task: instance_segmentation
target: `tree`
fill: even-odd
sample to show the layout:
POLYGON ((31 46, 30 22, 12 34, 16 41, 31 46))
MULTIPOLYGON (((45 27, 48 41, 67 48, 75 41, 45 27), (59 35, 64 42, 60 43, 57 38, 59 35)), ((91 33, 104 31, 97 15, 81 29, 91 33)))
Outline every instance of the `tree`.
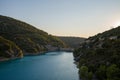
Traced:
POLYGON ((120 80, 119 73, 120 75, 120 72, 118 71, 120 71, 118 67, 116 66, 118 65, 113 64, 107 68, 106 76, 107 74, 107 80, 120 80))
POLYGON ((93 72, 89 72, 88 75, 88 80, 92 80, 93 76, 93 72))
POLYGON ((87 80, 88 76, 88 67, 86 66, 81 66, 80 69, 80 78, 83 80, 87 80))
POLYGON ((99 80, 104 80, 106 77, 106 66, 104 65, 99 65, 101 66, 97 69, 96 74, 99 80))

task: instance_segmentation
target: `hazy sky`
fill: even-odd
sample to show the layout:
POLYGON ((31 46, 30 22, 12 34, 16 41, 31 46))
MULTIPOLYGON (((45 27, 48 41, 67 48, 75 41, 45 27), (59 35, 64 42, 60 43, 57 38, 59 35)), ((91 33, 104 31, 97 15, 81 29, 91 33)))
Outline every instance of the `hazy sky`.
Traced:
POLYGON ((0 15, 3 15, 12 17, 26 22, 36 27, 49 33, 54 35, 65 36, 76 36, 85 37, 92 36, 100 32, 102 32, 109 29, 114 26, 114 27, 120 24, 120 0, 0 0, 0 15))

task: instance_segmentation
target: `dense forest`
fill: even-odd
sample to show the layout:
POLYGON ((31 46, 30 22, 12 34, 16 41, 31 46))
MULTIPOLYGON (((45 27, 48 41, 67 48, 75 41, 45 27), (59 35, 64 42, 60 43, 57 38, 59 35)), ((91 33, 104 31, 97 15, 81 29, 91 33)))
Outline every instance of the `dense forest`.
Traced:
MULTIPOLYGON (((19 20, 18 20, 8 17, 0 15, 0 34, 1 38, 0 39, 3 40, 8 41, 8 45, 6 42, 4 45, 5 46, 9 46, 8 47, 12 46, 12 44, 14 44, 18 47, 15 48, 18 48, 19 46, 20 50, 22 50, 23 55, 30 55, 28 54, 34 55, 35 53, 35 55, 41 52, 48 51, 52 49, 53 50, 57 50, 57 49, 62 47, 62 48, 66 47, 66 43, 65 45, 64 42, 58 38, 54 36, 48 34, 48 33, 36 28, 35 27, 31 25, 26 23, 19 20), (9 43, 10 40, 10 45, 9 43)), ((0 46, 0 50, 3 50, 0 52, 0 56, 1 58, 1 54, 2 56, 3 54, 7 56, 2 46, 3 46, 3 45, 4 44, 0 43, 1 46, 0 46)), ((12 51, 12 48, 9 50, 12 51)), ((14 53, 14 50, 13 51, 14 53)))
POLYGON ((114 28, 112 29, 96 35, 85 40, 85 42, 80 45, 79 48, 74 51, 74 55, 76 63, 79 69, 80 78, 83 80, 92 80, 93 78, 97 80, 120 80, 120 26, 116 28, 114 28))

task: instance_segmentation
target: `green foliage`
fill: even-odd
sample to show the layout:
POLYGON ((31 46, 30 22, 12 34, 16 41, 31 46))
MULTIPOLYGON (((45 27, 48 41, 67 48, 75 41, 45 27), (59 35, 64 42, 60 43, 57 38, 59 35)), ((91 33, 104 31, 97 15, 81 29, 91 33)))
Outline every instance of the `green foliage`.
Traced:
POLYGON ((93 76, 93 75, 92 71, 88 72, 89 71, 87 66, 81 66, 80 69, 80 78, 83 80, 92 80, 93 76))
POLYGON ((50 41, 52 41, 53 45, 52 43, 53 46, 62 47, 66 47, 66 44, 60 39, 54 36, 50 35, 49 36, 50 41))
POLYGON ((105 80, 106 78, 106 66, 104 65, 100 65, 96 72, 96 74, 99 80, 105 80))
POLYGON ((93 78, 93 72, 89 72, 88 75, 88 80, 92 80, 93 78))
POLYGON ((12 42, 8 40, 3 38, 4 37, 0 37, 0 57, 4 57, 8 58, 15 57, 23 57, 23 55, 22 51, 17 45, 12 42))
POLYGON ((82 80, 87 80, 88 76, 88 67, 86 66, 81 66, 80 69, 80 76, 82 80))
POLYGON ((73 53, 75 53, 73 55, 74 57, 78 57, 80 54, 80 50, 82 49, 78 48, 80 49, 75 49, 73 53))
POLYGON ((83 58, 81 58, 79 62, 81 64, 87 63, 85 62, 87 61, 83 58))
MULTIPOLYGON (((94 72, 96 71, 95 64, 90 64, 89 66, 88 64, 89 71, 94 72)), ((85 61, 85 63, 86 63, 86 62, 85 61)))
POLYGON ((116 66, 118 65, 113 64, 111 65, 107 68, 106 76, 107 74, 107 80, 120 80, 120 72, 119 74, 120 69, 116 66))
POLYGON ((8 17, 4 16, 0 16, 0 32, 1 36, 11 41, 12 41, 20 47, 24 53, 33 53, 40 52, 46 50, 46 47, 44 46, 49 45, 60 47, 65 47, 65 44, 58 38, 54 36, 50 35, 47 35, 49 34, 43 31, 38 29, 31 25, 21 21, 8 17))
POLYGON ((67 44, 68 47, 74 48, 78 48, 81 42, 82 43, 85 39, 86 38, 78 37, 64 37, 60 36, 57 38, 60 38, 63 42, 67 44))
POLYGON ((95 75, 97 79, 102 80, 120 80, 120 26, 118 27, 105 32, 99 34, 89 38, 84 43, 80 45, 80 48, 76 49, 75 49, 74 53, 74 57, 76 58, 80 56, 79 63, 79 69, 80 69, 82 65, 86 65, 88 67, 89 71, 92 71, 94 75, 95 75), (111 37, 115 37, 114 39, 112 38, 111 40, 111 37), (88 41, 90 42, 87 42, 88 41))

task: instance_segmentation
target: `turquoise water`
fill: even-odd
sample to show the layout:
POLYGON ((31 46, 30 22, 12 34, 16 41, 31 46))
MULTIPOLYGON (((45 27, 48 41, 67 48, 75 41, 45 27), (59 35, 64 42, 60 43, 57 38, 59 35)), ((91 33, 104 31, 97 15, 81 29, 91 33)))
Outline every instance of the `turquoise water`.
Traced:
POLYGON ((15 60, 4 62, 0 62, 0 80, 79 80, 78 75, 78 69, 77 69, 75 64, 74 64, 72 52, 49 52, 44 55, 34 56, 28 56, 21 59, 15 60))

